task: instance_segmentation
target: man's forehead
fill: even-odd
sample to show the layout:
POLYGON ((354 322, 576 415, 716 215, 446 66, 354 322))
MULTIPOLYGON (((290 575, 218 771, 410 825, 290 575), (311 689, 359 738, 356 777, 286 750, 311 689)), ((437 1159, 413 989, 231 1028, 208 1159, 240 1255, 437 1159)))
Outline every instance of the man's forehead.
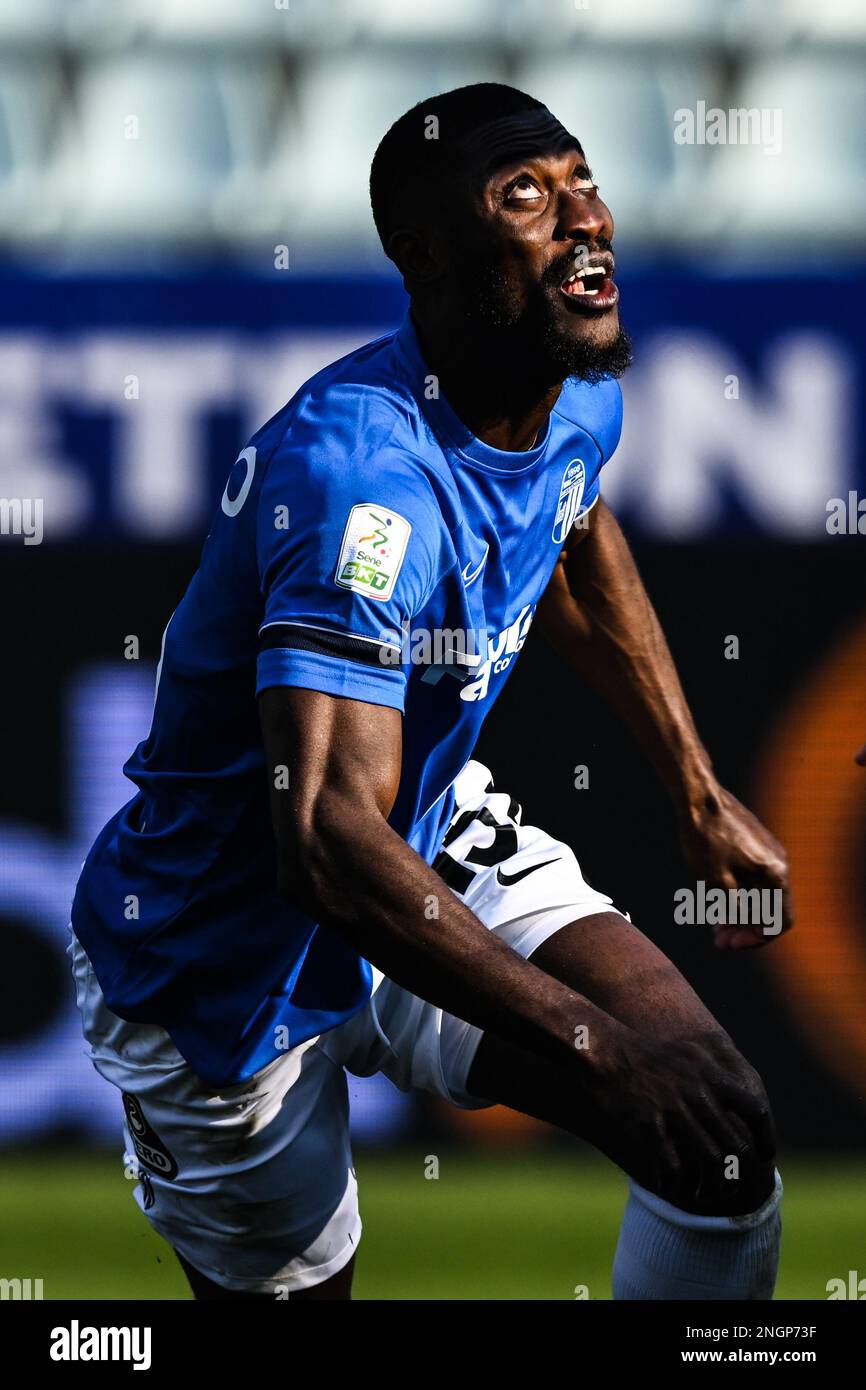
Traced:
POLYGON ((582 153, 580 143, 547 108, 539 108, 491 120, 462 135, 456 143, 461 162, 475 176, 485 181, 504 166, 525 159, 561 154, 571 150, 582 153))

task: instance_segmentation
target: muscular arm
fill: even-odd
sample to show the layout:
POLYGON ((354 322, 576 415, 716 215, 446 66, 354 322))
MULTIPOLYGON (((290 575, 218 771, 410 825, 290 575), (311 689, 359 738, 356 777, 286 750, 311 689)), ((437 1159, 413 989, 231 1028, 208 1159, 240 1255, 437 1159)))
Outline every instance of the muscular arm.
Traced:
POLYGON ((535 618, 558 652, 616 709, 633 732, 680 809, 714 794, 716 786, 710 759, 699 738, 666 641, 622 531, 602 498, 588 515, 588 527, 572 531, 569 546, 563 551, 535 618))
POLYGON ((685 1134, 693 1152, 715 1159, 718 1153, 740 1152, 744 1134, 725 1111, 730 1108, 758 1136, 766 1130, 765 1102, 731 1081, 724 1036, 658 1042, 633 1031, 555 977, 525 960, 483 926, 387 822, 399 783, 401 760, 401 716, 394 710, 299 689, 278 687, 264 691, 259 701, 269 774, 281 893, 327 928, 335 931, 398 984, 507 1042, 546 1058, 570 1073, 577 1094, 590 1097, 637 1149, 649 1142, 672 1161, 685 1134), (577 1026, 587 1025, 587 1037, 574 1046, 577 1026), (438 917, 424 910, 435 899, 438 917))
POLYGON ((665 639, 620 527, 604 501, 600 499, 589 514, 586 528, 573 530, 538 609, 537 620, 556 649, 622 716, 655 767, 672 798, 679 817, 683 852, 692 869, 710 882, 726 889, 768 887, 781 892, 782 916, 772 933, 757 925, 719 925, 713 933, 718 947, 740 949, 763 944, 792 923, 786 855, 770 832, 715 779, 709 756, 700 741, 665 639))
POLYGON ((316 920, 345 938, 359 953, 402 986, 483 1029, 493 1030, 506 1040, 590 1073, 605 1064, 612 1037, 621 1026, 583 997, 528 962, 488 931, 446 886, 437 874, 387 823, 400 779, 402 722, 396 710, 300 689, 277 687, 260 696, 260 714, 270 776, 272 815, 277 842, 281 893, 316 920), (575 1030, 580 1023, 589 1025, 589 1048, 575 1050, 575 1030), (275 789, 274 768, 288 767, 288 788, 275 789), (425 910, 435 900, 439 917, 425 910))

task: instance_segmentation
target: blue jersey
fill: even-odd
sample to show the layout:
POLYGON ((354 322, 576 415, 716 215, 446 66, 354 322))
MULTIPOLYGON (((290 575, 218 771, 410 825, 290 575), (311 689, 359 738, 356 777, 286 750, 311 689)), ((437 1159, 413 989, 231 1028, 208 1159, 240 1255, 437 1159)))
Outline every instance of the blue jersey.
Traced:
POLYGON ((453 806, 452 783, 472 753, 482 721, 512 670, 570 528, 599 495, 599 471, 619 440, 622 400, 617 382, 565 383, 542 438, 527 452, 500 451, 475 438, 438 393, 408 316, 402 326, 314 376, 244 449, 231 472, 196 574, 165 631, 151 731, 124 768, 139 792, 103 829, 85 862, 73 906, 73 928, 91 959, 109 1007, 125 1019, 160 1024, 198 1075, 214 1086, 239 1082, 294 1045, 344 1022, 363 1006, 371 991, 372 968, 345 941, 278 896, 268 777, 255 696, 270 686, 296 686, 403 711, 403 773, 389 824, 430 863, 440 847, 453 806))

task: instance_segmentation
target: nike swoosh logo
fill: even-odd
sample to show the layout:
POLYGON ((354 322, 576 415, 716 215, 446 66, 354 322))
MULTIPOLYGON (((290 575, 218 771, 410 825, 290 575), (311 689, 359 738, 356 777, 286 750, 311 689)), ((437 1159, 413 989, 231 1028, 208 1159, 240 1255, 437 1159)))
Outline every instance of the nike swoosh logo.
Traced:
POLYGON ((509 886, 519 881, 535 871, 555 862, 559 862, 559 857, 549 860, 539 864, 532 865, 522 870, 510 875, 504 874, 501 867, 497 870, 497 878, 499 883, 503 886, 509 886))
POLYGON ((467 573, 469 569, 469 563, 463 568, 462 575, 464 585, 468 586, 477 578, 485 564, 488 557, 489 549, 489 543, 485 548, 484 554, 480 562, 474 571, 467 573))

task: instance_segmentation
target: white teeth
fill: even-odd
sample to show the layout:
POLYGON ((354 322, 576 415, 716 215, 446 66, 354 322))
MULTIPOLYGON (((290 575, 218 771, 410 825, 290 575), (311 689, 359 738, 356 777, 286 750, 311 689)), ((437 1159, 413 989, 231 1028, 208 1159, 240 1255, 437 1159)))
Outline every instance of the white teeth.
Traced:
MULTIPOLYGON (((603 276, 607 273, 603 267, 586 267, 575 272, 563 282, 567 285, 573 283, 578 279, 582 280, 589 276, 603 276)), ((595 293, 598 291, 587 291, 587 293, 595 293)))

